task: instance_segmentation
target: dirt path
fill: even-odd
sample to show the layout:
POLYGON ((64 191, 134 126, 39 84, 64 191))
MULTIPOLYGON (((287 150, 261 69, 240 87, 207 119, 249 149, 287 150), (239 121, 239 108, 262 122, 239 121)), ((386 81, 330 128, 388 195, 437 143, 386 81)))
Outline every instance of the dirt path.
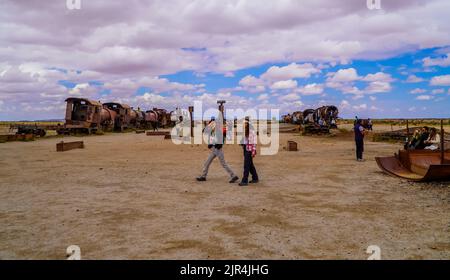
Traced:
MULTIPOLYGON (((352 138, 320 137, 303 137, 292 134, 281 134, 283 147, 287 140, 298 140, 300 152, 288 152, 282 149, 276 156, 259 156, 254 160, 262 181, 258 185, 244 188, 229 184, 226 174, 217 161, 213 164, 207 182, 198 183, 194 180, 208 154, 206 146, 175 145, 161 137, 151 137, 140 134, 127 133, 85 137, 86 149, 55 153, 55 143, 61 139, 47 139, 26 143, 0 143, 0 259, 64 259, 66 247, 72 244, 80 245, 84 259, 168 259, 205 258, 315 259, 322 258, 367 259, 366 247, 373 244, 381 247, 381 256, 385 259, 450 259, 450 183, 426 184, 411 183, 387 176, 379 170, 374 160, 374 155, 391 155, 400 146, 386 143, 366 143, 366 163, 355 162, 352 138)), ((240 147, 226 145, 225 150, 226 158, 234 170, 241 175, 242 161, 240 147)))

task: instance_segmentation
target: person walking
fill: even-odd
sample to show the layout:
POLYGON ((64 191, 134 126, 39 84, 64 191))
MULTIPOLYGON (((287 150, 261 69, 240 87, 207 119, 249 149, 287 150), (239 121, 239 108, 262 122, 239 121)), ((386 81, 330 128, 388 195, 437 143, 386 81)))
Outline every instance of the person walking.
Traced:
POLYGON ((215 119, 213 117, 205 129, 204 132, 208 134, 208 147, 210 151, 208 158, 204 164, 201 176, 196 178, 197 181, 206 181, 206 176, 207 178, 209 168, 211 164, 216 157, 218 158, 222 166, 226 171, 229 175, 231 179, 230 179, 229 183, 235 183, 239 179, 232 170, 226 162, 224 156, 223 150, 223 146, 224 140, 226 136, 226 128, 219 129, 223 131, 217 131, 215 119), (216 133, 222 133, 222 137, 216 137, 216 133))
POLYGON ((364 143, 364 136, 365 132, 364 128, 361 123, 362 123, 361 119, 356 119, 355 125, 354 128, 355 137, 356 151, 356 155, 357 161, 361 162, 363 161, 364 143))
POLYGON ((256 136, 254 132, 250 127, 249 121, 247 120, 244 125, 244 129, 245 133, 244 142, 242 145, 243 149, 244 161, 244 170, 242 179, 238 186, 246 186, 250 183, 258 183, 259 180, 257 172, 253 162, 253 158, 256 154, 256 136), (252 175, 252 179, 249 183, 248 179, 250 173, 252 175))

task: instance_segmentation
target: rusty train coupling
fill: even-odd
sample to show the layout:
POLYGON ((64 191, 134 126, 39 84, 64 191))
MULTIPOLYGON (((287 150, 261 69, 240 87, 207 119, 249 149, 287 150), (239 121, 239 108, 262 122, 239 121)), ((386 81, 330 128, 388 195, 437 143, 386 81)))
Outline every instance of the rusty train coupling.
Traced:
POLYGON ((98 101, 91 100, 84 98, 72 98, 66 99, 65 124, 56 128, 57 134, 85 133, 89 134, 101 131, 123 131, 129 129, 151 129, 156 130, 160 127, 166 127, 173 126, 175 122, 170 119, 173 112, 169 112, 164 109, 153 108, 152 110, 143 111, 139 108, 136 110, 128 105, 115 102, 102 103, 98 101))

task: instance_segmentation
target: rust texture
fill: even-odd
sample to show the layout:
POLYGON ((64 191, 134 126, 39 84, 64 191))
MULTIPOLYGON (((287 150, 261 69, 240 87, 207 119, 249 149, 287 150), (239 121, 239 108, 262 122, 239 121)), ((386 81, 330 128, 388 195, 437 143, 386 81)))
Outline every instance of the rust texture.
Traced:
POLYGON ((378 165, 383 171, 391 175, 406 179, 413 181, 431 181, 446 180, 450 179, 450 152, 441 153, 441 151, 417 150, 400 150, 399 153, 394 156, 386 157, 377 157, 375 158, 378 165), (441 158, 443 153, 443 161, 441 158))
POLYGON ((65 142, 62 141, 56 144, 56 148, 57 152, 62 152, 74 149, 83 148, 84 148, 84 143, 83 141, 65 142))
POLYGON ((163 136, 170 135, 170 132, 166 131, 147 131, 146 134, 148 136, 163 136))
POLYGON ((66 109, 65 122, 64 126, 57 127, 58 134, 82 133, 86 133, 90 134, 99 131, 123 131, 127 129, 141 129, 152 128, 155 130, 160 127, 174 126, 174 122, 170 119, 173 112, 168 112, 164 109, 155 108, 144 112, 139 108, 136 110, 126 104, 115 102, 108 102, 103 104, 97 101, 91 100, 84 98, 68 98, 66 101, 66 109))
POLYGON ((297 142, 293 141, 288 141, 288 151, 298 151, 297 144, 297 142))

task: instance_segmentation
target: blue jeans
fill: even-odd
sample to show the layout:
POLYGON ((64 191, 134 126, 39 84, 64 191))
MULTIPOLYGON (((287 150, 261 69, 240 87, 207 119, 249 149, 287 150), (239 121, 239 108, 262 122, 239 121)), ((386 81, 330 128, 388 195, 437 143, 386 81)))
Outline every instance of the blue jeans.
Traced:
POLYGON ((243 146, 244 152, 244 171, 242 179, 242 183, 248 183, 248 178, 251 173, 253 181, 254 180, 259 180, 258 177, 258 173, 257 175, 256 169, 253 163, 253 158, 252 153, 246 150, 245 146, 243 146))
POLYGON ((357 159, 362 159, 363 157, 364 147, 364 143, 363 139, 355 139, 356 145, 356 155, 357 159))

